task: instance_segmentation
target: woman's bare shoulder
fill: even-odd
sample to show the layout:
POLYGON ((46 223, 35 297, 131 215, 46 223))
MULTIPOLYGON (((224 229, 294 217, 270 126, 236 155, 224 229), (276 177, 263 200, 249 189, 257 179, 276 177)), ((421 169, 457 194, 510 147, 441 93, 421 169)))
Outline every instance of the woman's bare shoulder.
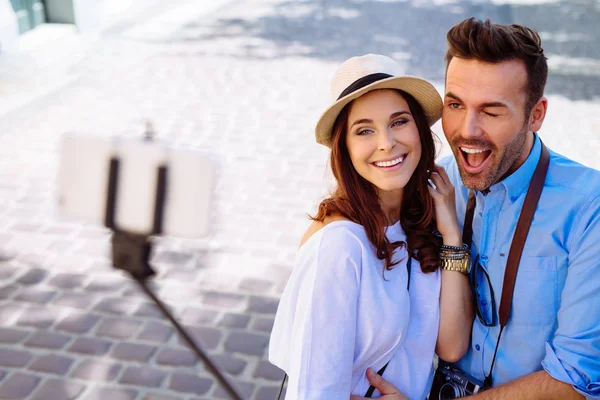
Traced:
POLYGON ((317 232, 324 227, 333 222, 340 221, 350 221, 350 220, 338 214, 333 214, 326 217, 324 221, 313 221, 307 229, 302 238, 299 247, 300 247, 308 240, 317 232))

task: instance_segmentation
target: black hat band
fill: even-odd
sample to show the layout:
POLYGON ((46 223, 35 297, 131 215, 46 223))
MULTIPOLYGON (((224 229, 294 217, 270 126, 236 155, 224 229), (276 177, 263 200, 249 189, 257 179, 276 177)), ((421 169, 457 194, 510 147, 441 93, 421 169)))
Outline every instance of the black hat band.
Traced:
POLYGON ((347 87, 339 96, 337 99, 338 100, 358 90, 375 82, 385 79, 393 77, 394 76, 384 73, 373 73, 360 78, 347 87))

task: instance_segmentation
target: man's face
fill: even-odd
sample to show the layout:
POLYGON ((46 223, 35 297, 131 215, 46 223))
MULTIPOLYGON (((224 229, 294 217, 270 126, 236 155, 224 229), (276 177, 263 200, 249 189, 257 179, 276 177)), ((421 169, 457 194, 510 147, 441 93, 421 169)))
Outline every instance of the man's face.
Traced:
POLYGON ((485 190, 513 172, 524 162, 529 153, 533 137, 529 130, 529 118, 525 118, 527 73, 524 63, 518 60, 512 60, 494 64, 454 57, 450 62, 447 71, 442 124, 444 133, 455 156, 463 184, 470 189, 485 190))

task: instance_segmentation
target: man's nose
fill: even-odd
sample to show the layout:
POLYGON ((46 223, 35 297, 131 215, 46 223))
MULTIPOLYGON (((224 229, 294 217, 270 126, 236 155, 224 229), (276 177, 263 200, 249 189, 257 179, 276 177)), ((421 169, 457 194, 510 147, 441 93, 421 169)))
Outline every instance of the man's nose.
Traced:
POLYGON ((483 132, 480 119, 481 119, 481 115, 477 112, 466 112, 464 118, 460 131, 461 136, 466 139, 473 139, 478 138, 482 136, 483 132))

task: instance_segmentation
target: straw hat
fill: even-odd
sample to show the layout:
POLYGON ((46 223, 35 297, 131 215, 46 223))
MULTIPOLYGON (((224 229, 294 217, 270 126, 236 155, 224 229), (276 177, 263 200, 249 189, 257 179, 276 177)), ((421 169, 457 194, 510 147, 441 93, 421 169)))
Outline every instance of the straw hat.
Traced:
POLYGON ((353 100, 370 91, 378 89, 399 89, 413 96, 421 105, 425 113, 430 126, 440 119, 442 111, 442 101, 440 95, 432 84, 420 78, 404 75, 401 66, 391 58, 382 55, 368 54, 362 56, 354 57, 347 60, 337 69, 332 82, 332 95, 333 103, 322 115, 317 122, 315 133, 317 142, 331 148, 331 139, 333 126, 337 117, 344 107, 353 100))

